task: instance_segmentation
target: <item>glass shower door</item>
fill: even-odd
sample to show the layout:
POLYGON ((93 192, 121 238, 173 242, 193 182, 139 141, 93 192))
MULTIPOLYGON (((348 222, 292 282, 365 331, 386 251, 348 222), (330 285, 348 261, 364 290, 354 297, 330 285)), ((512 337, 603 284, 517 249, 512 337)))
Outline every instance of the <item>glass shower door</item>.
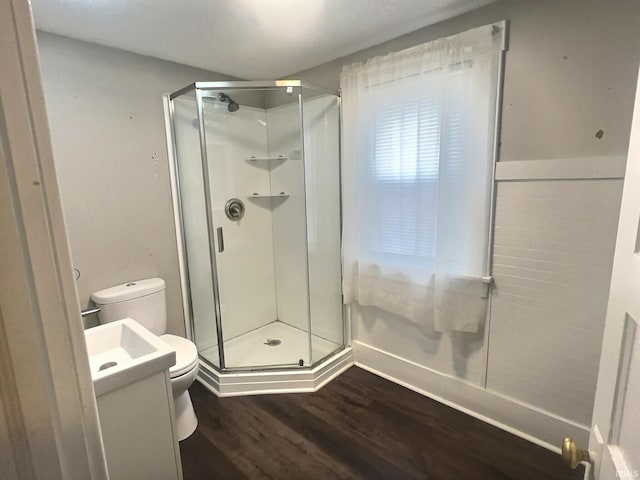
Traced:
POLYGON ((216 367, 220 367, 220 359, 218 349, 218 334, 215 318, 215 304, 211 247, 207 230, 208 224, 207 205, 205 195, 203 167, 197 112, 196 91, 192 88, 170 100, 175 154, 176 163, 175 168, 176 188, 179 198, 182 243, 186 262, 185 274, 189 292, 188 306, 193 338, 201 358, 216 367))
POLYGON ((214 254, 222 344, 218 346, 226 369, 255 369, 269 367, 309 366, 311 359, 309 343, 309 318, 304 181, 299 109, 291 109, 282 114, 263 107, 265 90, 218 89, 199 89, 200 127, 206 158, 210 198, 214 254))
POLYGON ((337 95, 308 87, 303 89, 303 117, 308 244, 309 293, 312 342, 312 360, 315 364, 343 347, 344 343, 344 330, 342 292, 340 178, 339 99, 337 95))

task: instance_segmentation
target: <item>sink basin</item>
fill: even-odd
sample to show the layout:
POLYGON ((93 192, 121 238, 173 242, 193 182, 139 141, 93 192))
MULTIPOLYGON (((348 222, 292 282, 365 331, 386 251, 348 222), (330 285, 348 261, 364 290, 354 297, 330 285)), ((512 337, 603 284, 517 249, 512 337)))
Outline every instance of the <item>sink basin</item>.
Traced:
POLYGON ((129 317, 124 319, 98 326, 85 330, 85 336, 91 372, 96 396, 112 391, 166 369, 175 364, 175 351, 168 345, 134 320, 129 317))

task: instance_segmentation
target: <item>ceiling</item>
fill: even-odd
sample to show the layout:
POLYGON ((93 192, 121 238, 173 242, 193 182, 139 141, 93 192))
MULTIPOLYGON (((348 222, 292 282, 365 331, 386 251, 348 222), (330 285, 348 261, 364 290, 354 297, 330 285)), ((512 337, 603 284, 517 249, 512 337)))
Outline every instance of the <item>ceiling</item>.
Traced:
POLYGON ((124 50, 180 63, 245 79, 276 79, 335 59, 487 4, 494 0, 31 0, 37 29, 124 50))

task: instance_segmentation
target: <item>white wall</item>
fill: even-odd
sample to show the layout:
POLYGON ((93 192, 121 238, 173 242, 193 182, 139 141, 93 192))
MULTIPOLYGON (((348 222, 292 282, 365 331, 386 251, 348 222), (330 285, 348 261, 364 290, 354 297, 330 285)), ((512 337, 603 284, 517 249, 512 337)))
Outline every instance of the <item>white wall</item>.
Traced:
POLYGON ((339 75, 343 65, 400 50, 441 37, 455 34, 474 27, 506 19, 510 24, 510 36, 505 78, 501 155, 501 160, 520 160, 618 155, 626 154, 628 144, 633 103, 631 96, 636 89, 637 67, 640 56, 640 38, 637 34, 640 3, 634 0, 591 0, 569 1, 545 0, 502 0, 450 20, 439 23, 322 65, 286 76, 334 89, 339 89, 339 75), (595 134, 600 128, 605 132, 602 139, 595 138, 595 134))
POLYGON ((158 276, 166 279, 169 325, 170 333, 184 334, 184 328, 167 159, 162 100, 162 96, 197 80, 224 80, 228 77, 168 62, 39 32, 38 40, 43 82, 57 170, 74 266, 82 273, 77 284, 82 309, 87 306, 91 292, 129 280, 158 276))
MULTIPOLYGON (((352 325, 356 362, 405 385, 450 402, 543 441, 557 444, 556 434, 565 431, 584 439, 594 392, 594 370, 597 366, 619 204, 619 180, 589 180, 579 184, 563 166, 553 186, 527 178, 498 188, 497 208, 499 215, 498 248, 494 258, 496 285, 489 328, 477 335, 438 335, 393 316, 369 308, 353 311, 352 325), (535 248, 552 260, 539 267, 527 266, 527 246, 546 239, 553 243, 535 248), (561 386, 560 368, 568 363, 572 377, 561 386), (585 254, 576 258, 570 247, 573 241, 585 254), (516 302, 524 294, 529 309, 516 302), (571 411, 571 402, 578 400, 578 408, 571 411), (551 281, 564 284, 552 289, 551 281), (504 252, 521 250, 520 256, 504 252), (545 286, 539 284, 542 277, 548 279, 545 286)), ((289 77, 338 89, 341 66, 504 19, 510 22, 509 49, 506 62, 500 160, 584 159, 626 154, 640 49, 637 21, 640 16, 640 3, 631 0, 563 2, 543 0, 535 2, 505 0, 289 77), (595 135, 602 128, 603 138, 595 135)))

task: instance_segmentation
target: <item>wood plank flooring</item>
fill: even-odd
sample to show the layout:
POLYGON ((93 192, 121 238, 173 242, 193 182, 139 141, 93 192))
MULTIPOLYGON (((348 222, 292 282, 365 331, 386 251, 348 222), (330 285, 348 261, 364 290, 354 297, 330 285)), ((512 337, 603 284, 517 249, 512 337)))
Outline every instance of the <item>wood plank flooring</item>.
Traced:
POLYGON ((185 480, 224 479, 326 480, 330 479, 531 480, 570 480, 583 478, 582 469, 572 471, 563 466, 558 455, 469 416, 356 367, 352 368, 315 393, 218 398, 196 382, 190 390, 199 423, 196 433, 180 444, 185 480))

